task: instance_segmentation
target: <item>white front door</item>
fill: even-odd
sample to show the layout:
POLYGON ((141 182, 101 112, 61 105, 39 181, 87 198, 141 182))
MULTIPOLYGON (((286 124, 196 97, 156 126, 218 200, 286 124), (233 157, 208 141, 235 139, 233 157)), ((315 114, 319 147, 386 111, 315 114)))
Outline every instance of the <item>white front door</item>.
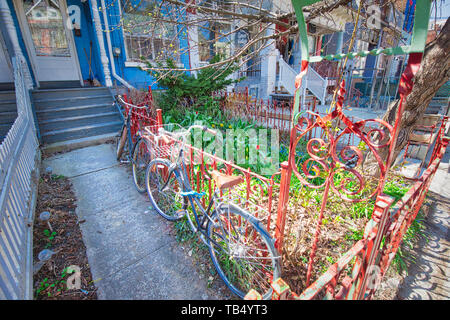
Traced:
POLYGON ((67 10, 65 0, 16 0, 16 8, 19 10, 20 22, 28 52, 33 63, 33 70, 38 82, 47 81, 67 81, 80 80, 81 76, 75 50, 72 32, 67 27, 67 10))

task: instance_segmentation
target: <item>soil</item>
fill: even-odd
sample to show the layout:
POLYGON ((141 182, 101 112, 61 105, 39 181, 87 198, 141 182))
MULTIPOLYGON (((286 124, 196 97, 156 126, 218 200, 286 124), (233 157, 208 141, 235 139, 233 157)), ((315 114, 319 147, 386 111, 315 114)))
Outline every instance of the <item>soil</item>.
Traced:
POLYGON ((34 283, 34 298, 38 300, 93 300, 97 299, 96 289, 92 278, 80 227, 83 221, 79 221, 75 212, 76 201, 71 182, 66 177, 48 174, 43 174, 39 182, 37 203, 33 234, 33 255, 35 272, 33 277, 34 283), (72 280, 77 276, 77 272, 70 273, 69 266, 78 266, 80 270, 81 289, 69 289, 67 284, 76 283, 72 280), (39 253, 46 249, 55 253, 48 260, 41 262, 38 257, 39 253), (50 212, 50 218, 44 222, 40 218, 40 214, 45 211, 50 212))
POLYGON ((199 274, 207 281, 208 289, 215 293, 216 296, 223 300, 235 300, 239 298, 232 293, 217 273, 210 256, 209 251, 206 246, 199 237, 190 230, 186 230, 189 224, 186 220, 177 222, 179 227, 170 227, 170 234, 175 238, 176 238, 180 245, 186 255, 192 258, 194 267, 199 274), (180 230, 181 227, 184 230, 180 230))

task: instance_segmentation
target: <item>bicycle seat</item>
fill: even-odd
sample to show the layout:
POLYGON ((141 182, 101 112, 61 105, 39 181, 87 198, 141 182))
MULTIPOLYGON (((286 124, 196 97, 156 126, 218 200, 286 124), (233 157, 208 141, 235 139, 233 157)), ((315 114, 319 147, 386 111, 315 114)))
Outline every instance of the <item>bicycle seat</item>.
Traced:
POLYGON ((212 170, 210 173, 212 178, 213 178, 216 183, 216 185, 220 190, 224 190, 228 188, 231 188, 243 182, 244 180, 242 176, 230 176, 220 172, 216 170, 212 170))

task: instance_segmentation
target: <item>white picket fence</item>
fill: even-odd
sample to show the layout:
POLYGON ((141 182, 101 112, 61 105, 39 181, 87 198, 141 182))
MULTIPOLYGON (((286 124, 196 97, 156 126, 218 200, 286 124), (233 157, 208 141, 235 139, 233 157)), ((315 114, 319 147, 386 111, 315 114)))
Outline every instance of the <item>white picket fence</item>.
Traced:
POLYGON ((35 170, 38 170, 40 159, 39 143, 36 135, 28 87, 25 75, 28 70, 24 57, 13 58, 17 108, 18 116, 0 147, 0 299, 32 299, 32 269, 33 264, 32 247, 32 231, 34 206, 37 189, 38 174, 35 170))

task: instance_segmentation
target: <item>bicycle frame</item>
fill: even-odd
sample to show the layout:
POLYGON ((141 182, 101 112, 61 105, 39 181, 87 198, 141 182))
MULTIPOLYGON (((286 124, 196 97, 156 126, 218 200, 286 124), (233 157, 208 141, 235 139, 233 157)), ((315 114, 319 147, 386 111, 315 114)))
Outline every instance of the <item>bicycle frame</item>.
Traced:
MULTIPOLYGON (((127 116, 126 121, 124 125, 126 126, 127 130, 127 138, 129 147, 128 154, 130 161, 133 162, 133 149, 134 144, 132 135, 131 134, 131 109, 130 109, 127 116)), ((139 137, 138 133, 137 135, 136 133, 135 137, 139 137)))
MULTIPOLYGON (((122 127, 123 128, 125 127, 127 131, 127 141, 129 146, 128 151, 128 156, 130 163, 134 163, 133 157, 133 153, 135 144, 133 140, 133 138, 139 138, 140 136, 139 131, 133 136, 132 137, 131 130, 131 124, 132 108, 133 108, 130 104, 130 108, 128 110, 126 117, 122 116, 124 123, 122 127)), ((116 99, 115 103, 118 109, 122 112, 120 108, 120 104, 119 104, 116 99)), ((136 139, 136 143, 137 141, 139 139, 136 139)))
MULTIPOLYGON (((194 217, 197 225, 196 230, 192 230, 195 232, 199 232, 200 233, 217 246, 219 246, 219 244, 208 236, 206 226, 203 226, 208 219, 211 223, 215 223, 211 217, 212 216, 211 211, 213 204, 217 202, 217 190, 214 191, 206 209, 204 207, 199 200, 198 194, 192 187, 189 181, 183 155, 184 151, 181 147, 179 154, 178 159, 176 163, 172 163, 168 170, 167 175, 167 179, 161 189, 162 190, 166 187, 172 175, 175 175, 177 179, 182 180, 182 191, 188 199, 193 212, 194 217), (199 216, 195 207, 196 203, 201 212, 199 216)), ((189 220, 191 219, 189 215, 186 216, 189 220)), ((205 240, 205 244, 208 245, 206 242, 205 240)), ((192 220, 191 225, 192 227, 192 220)))

